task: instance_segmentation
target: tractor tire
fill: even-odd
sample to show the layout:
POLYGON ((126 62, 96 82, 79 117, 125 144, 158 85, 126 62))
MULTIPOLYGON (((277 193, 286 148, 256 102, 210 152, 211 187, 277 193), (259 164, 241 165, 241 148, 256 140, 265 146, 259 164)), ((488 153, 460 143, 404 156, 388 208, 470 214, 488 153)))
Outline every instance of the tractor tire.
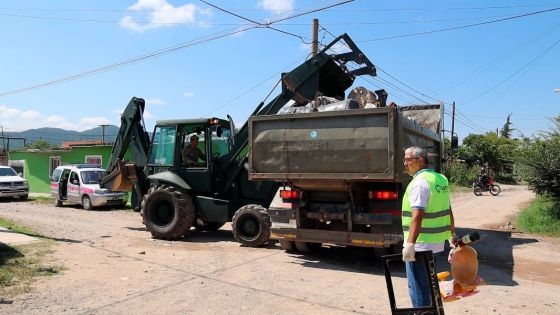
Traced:
POLYGON ((195 208, 191 197, 188 193, 180 191, 175 187, 167 185, 160 185, 151 187, 143 198, 141 205, 141 213, 145 226, 154 238, 169 240, 177 239, 188 233, 195 219, 195 208))
POLYGON ((235 239, 241 244, 245 246, 254 247, 262 246, 270 240, 270 231, 271 223, 269 215, 266 209, 259 205, 252 204, 241 207, 234 215, 232 221, 232 228, 235 239))
POLYGON ((210 222, 206 222, 200 219, 196 219, 194 223, 194 226, 196 230, 204 232, 214 232, 220 229, 225 223, 210 222))
POLYGON ((295 241, 295 246, 299 252, 307 254, 310 253, 318 251, 319 249, 322 245, 321 243, 303 242, 299 241, 295 241))
POLYGON ((287 252, 291 252, 295 251, 295 245, 294 241, 285 240, 281 240, 280 243, 281 248, 285 251, 287 252))

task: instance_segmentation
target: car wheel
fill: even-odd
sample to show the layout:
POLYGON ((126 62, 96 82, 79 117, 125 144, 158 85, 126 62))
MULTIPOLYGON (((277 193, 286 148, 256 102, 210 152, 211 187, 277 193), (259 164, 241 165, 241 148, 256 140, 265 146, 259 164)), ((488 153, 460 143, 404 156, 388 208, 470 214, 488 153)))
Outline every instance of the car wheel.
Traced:
POLYGON ((90 197, 86 195, 85 194, 82 198, 82 203, 83 209, 88 210, 92 210, 93 208, 90 197))

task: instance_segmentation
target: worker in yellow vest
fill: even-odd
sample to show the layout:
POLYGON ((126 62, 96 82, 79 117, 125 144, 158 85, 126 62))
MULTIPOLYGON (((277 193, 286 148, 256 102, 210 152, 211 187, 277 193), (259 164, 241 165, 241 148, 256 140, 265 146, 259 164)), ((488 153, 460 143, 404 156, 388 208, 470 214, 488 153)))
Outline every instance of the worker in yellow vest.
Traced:
POLYGON ((403 261, 405 262, 408 285, 413 307, 430 306, 431 302, 429 278, 423 261, 414 259, 416 251, 431 251, 436 254, 444 250, 445 241, 451 238, 455 233, 453 215, 451 210, 449 185, 446 177, 432 169, 427 168, 428 160, 428 154, 426 149, 419 147, 411 147, 405 150, 404 165, 409 175, 414 177, 409 184, 403 197, 402 206, 402 221, 404 242, 403 249, 403 261))

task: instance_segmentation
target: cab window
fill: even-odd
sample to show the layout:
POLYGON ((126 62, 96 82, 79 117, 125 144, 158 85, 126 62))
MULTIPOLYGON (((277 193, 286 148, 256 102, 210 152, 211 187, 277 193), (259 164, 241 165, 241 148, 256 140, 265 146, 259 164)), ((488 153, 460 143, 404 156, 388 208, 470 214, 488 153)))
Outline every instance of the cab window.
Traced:
POLYGON ((62 169, 55 169, 51 177, 51 181, 54 182, 58 182, 60 179, 62 173, 62 169))
POLYGON ((203 127, 199 126, 196 127, 192 126, 188 126, 183 129, 184 131, 183 143, 181 153, 181 165, 187 167, 206 167, 206 148, 205 133, 203 127))
POLYGON ((169 166, 173 165, 173 160, 176 137, 176 130, 174 126, 158 126, 155 131, 153 141, 152 148, 149 159, 148 163, 154 165, 169 166))
POLYGON ((212 154, 214 158, 218 158, 228 154, 231 148, 231 130, 228 128, 224 128, 220 126, 211 126, 212 136, 212 154))
POLYGON ((70 175, 69 180, 71 184, 75 185, 79 185, 79 178, 77 173, 75 172, 74 172, 70 173, 70 175))

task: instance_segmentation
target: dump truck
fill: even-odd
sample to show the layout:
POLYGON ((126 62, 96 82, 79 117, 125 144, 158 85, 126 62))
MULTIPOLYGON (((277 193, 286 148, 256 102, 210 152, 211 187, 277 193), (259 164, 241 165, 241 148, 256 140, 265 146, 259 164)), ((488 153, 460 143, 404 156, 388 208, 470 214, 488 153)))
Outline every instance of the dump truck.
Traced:
MULTIPOLYGON (((231 220, 235 238, 243 245, 258 246, 268 242, 270 234, 270 220, 267 209, 278 190, 279 182, 272 180, 248 181, 249 128, 247 123, 237 130, 231 118, 223 119, 214 117, 190 119, 178 119, 157 121, 151 137, 146 130, 143 118, 145 100, 136 97, 131 99, 121 117, 121 126, 108 163, 106 175, 102 179, 102 185, 112 191, 132 191, 131 203, 133 208, 141 213, 145 226, 156 239, 176 239, 188 234, 193 227, 203 230, 215 230, 231 220), (191 150, 201 152, 195 164, 185 164, 183 153, 195 135, 199 140, 191 150), (131 157, 129 161, 123 159, 129 149, 131 157)), ((280 74, 281 92, 267 104, 262 102, 256 107, 251 116, 256 117, 276 114, 287 105, 304 106, 319 97, 342 98, 357 76, 364 75, 375 76, 375 67, 347 35, 343 33, 323 49, 288 73, 280 74)))
POLYGON ((360 99, 339 101, 305 110, 293 106, 280 110, 284 114, 249 117, 250 152, 249 157, 249 178, 254 181, 275 181, 281 186, 267 210, 271 220, 271 238, 279 241, 283 249, 308 252, 324 243, 346 246, 371 247, 380 255, 390 252, 397 252, 402 248, 401 205, 404 192, 411 179, 403 164, 404 152, 407 147, 418 146, 429 149, 429 167, 441 171, 443 151, 442 132, 443 104, 415 106, 386 106, 385 102, 348 106, 360 99))

